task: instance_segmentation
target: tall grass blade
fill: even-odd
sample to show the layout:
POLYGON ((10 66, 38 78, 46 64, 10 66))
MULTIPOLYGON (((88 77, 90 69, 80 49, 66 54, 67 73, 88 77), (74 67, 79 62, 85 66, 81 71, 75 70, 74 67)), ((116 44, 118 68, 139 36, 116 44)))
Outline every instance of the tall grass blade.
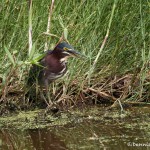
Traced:
POLYGON ((30 54, 32 49, 32 0, 29 0, 29 56, 30 58, 30 54))
POLYGON ((4 49, 10 61, 13 65, 14 66, 15 66, 15 62, 13 56, 7 48, 8 47, 4 46, 4 49))
POLYGON ((34 43, 31 50, 30 49, 29 60, 32 60, 35 53, 35 47, 36 43, 34 43))
MULTIPOLYGON (((47 31, 46 31, 48 35, 50 33, 51 23, 51 19, 53 11, 54 4, 54 0, 52 0, 51 5, 49 9, 49 13, 47 27, 47 31)), ((48 48, 48 38, 46 38, 45 46, 44 50, 45 52, 48 48)))
POLYGON ((64 39, 67 40, 68 33, 68 29, 66 28, 64 28, 64 39))
POLYGON ((111 16, 110 17, 108 26, 106 34, 102 44, 96 58, 94 61, 94 62, 89 72, 88 78, 90 78, 90 76, 93 72, 95 68, 99 58, 104 47, 106 43, 107 39, 108 38, 111 25, 114 14, 115 8, 116 8, 117 0, 114 0, 114 3, 112 7, 111 16))

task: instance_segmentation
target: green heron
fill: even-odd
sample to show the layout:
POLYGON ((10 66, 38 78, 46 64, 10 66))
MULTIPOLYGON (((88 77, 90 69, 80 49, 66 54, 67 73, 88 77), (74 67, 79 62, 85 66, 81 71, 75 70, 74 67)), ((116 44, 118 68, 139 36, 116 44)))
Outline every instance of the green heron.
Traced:
MULTIPOLYGON (((45 54, 41 60, 39 60, 39 64, 37 65, 33 64, 30 70, 27 85, 29 86, 38 85, 43 88, 43 87, 45 88, 47 93, 48 93, 48 88, 50 83, 61 77, 66 73, 67 69, 67 59, 70 57, 80 57, 81 55, 80 53, 75 50, 74 49, 73 47, 65 42, 60 42, 62 43, 57 44, 54 50, 49 50, 45 52, 45 54)), ((52 104, 52 102, 49 97, 49 103, 52 104)), ((46 100, 44 97, 44 96, 42 93, 42 97, 46 100)))

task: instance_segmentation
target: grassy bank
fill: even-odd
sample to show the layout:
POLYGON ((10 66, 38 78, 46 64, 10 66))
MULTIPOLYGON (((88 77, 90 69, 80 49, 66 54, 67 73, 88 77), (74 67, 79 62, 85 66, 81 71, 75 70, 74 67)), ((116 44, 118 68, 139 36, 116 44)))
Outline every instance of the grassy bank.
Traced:
POLYGON ((48 0, 40 1, 42 2, 33 1, 32 14, 32 34, 34 57, 29 60, 28 31, 29 27, 28 23, 29 17, 29 2, 24 0, 19 2, 15 0, 3 0, 0 3, 0 46, 0 77, 1 103, 6 102, 24 103, 25 81, 32 61, 38 56, 37 54, 42 53, 45 47, 45 43, 47 40, 49 49, 53 48, 58 41, 64 31, 68 33, 67 39, 76 49, 88 57, 84 60, 77 60, 75 59, 69 60, 69 70, 65 77, 64 77, 53 84, 51 90, 54 96, 54 99, 72 102, 81 101, 89 102, 91 100, 97 102, 97 100, 101 101, 114 101, 119 98, 121 99, 148 101, 150 96, 149 61, 150 55, 149 46, 150 38, 149 33, 150 23, 149 10, 150 3, 147 1, 138 0, 127 1, 125 0, 121 1, 99 0, 87 1, 83 0, 79 1, 68 1, 70 0, 55 1, 51 21, 50 33, 58 36, 57 37, 45 35, 44 33, 47 29, 47 23, 50 4, 48 0), (63 83, 63 87, 60 92, 60 84, 63 83))

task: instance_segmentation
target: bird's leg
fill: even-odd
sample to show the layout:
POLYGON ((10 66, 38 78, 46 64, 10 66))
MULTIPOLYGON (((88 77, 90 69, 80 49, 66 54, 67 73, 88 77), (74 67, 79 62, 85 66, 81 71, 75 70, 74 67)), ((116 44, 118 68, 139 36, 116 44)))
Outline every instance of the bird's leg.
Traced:
POLYGON ((36 79, 35 91, 36 96, 35 94, 36 103, 38 98, 38 93, 40 89, 39 90, 38 81, 36 79))
POLYGON ((50 106, 45 97, 43 93, 43 89, 41 92, 40 90, 40 95, 43 100, 44 100, 48 107, 50 107, 50 106))
POLYGON ((46 89, 46 93, 48 100, 49 105, 52 106, 53 104, 52 100, 51 99, 48 87, 46 89))
POLYGON ((50 96, 49 90, 49 86, 48 81, 45 82, 46 92, 46 97, 47 95, 49 105, 52 106, 53 104, 53 103, 50 96))

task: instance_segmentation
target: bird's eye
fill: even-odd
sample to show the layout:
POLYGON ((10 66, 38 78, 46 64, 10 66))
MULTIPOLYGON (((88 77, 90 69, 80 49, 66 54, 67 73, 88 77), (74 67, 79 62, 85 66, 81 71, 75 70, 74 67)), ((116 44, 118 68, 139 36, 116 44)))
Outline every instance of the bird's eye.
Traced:
POLYGON ((66 47, 64 47, 63 50, 68 50, 68 48, 66 47))

